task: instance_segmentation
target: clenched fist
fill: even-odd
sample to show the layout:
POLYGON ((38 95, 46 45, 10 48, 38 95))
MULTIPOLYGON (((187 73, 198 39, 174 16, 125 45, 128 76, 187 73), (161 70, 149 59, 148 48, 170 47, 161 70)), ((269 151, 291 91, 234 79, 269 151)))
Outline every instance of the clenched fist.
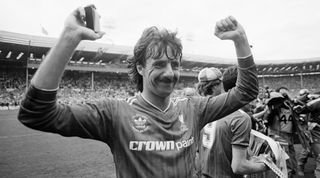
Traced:
POLYGON ((216 23, 215 31, 215 35, 219 38, 223 40, 230 40, 234 41, 244 39, 242 38, 246 38, 245 32, 243 28, 237 21, 234 17, 230 16, 226 18, 221 20, 216 23))

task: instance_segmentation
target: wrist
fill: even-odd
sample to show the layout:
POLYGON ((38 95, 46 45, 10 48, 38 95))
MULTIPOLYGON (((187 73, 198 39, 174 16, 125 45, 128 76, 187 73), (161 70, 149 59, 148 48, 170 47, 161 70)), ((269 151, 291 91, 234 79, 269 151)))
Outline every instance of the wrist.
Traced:
POLYGON ((243 32, 238 35, 238 36, 233 39, 233 41, 236 47, 237 46, 249 46, 249 44, 245 33, 243 32))
POLYGON ((238 59, 243 59, 248 57, 252 55, 251 50, 249 43, 245 34, 244 33, 237 36, 237 37, 233 39, 234 45, 235 46, 238 59))
POLYGON ((60 39, 64 39, 65 40, 69 43, 70 43, 70 45, 74 44, 76 46, 80 43, 81 39, 81 36, 75 32, 67 29, 64 29, 61 34, 60 37, 60 39))

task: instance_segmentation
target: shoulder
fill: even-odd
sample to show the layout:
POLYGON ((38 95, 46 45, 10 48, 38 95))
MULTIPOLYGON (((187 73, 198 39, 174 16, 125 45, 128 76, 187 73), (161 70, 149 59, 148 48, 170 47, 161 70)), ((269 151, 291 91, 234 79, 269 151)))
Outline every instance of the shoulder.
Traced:
POLYGON ((249 115, 243 111, 242 110, 238 110, 236 111, 229 116, 233 118, 230 119, 230 124, 233 126, 238 125, 236 126, 243 125, 250 125, 251 127, 251 119, 249 115))
POLYGON ((242 110, 241 111, 240 109, 236 111, 229 115, 231 117, 235 120, 245 120, 250 119, 250 118, 249 114, 248 114, 242 110))

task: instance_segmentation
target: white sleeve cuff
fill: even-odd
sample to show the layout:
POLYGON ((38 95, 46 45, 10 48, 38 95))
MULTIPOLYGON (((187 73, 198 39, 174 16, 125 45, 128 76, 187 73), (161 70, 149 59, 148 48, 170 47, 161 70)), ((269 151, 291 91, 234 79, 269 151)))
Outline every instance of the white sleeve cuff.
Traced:
POLYGON ((239 59, 245 59, 252 55, 251 52, 250 54, 244 57, 236 57, 239 59))
POLYGON ((47 89, 39 88, 33 85, 33 87, 34 87, 39 90, 46 91, 50 91, 48 92, 53 91, 57 91, 59 89, 59 85, 57 88, 53 89, 47 89))

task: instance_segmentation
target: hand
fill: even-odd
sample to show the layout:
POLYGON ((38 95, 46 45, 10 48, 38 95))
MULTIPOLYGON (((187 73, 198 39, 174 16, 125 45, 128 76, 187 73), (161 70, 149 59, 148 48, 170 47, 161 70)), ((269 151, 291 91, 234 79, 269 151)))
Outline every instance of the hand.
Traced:
POLYGON ((234 41, 241 39, 243 37, 247 38, 246 37, 245 32, 243 28, 237 21, 234 17, 230 16, 226 18, 221 20, 216 23, 215 31, 215 35, 222 40, 229 40, 227 39, 234 41))
POLYGON ((68 35, 68 36, 80 41, 83 40, 96 40, 102 38, 102 36, 106 33, 99 31, 101 32, 97 32, 97 33, 90 29, 86 27, 85 22, 85 11, 83 7, 79 7, 70 14, 67 18, 65 22, 64 33, 68 35))
POLYGON ((267 160, 269 162, 274 162, 272 157, 268 154, 261 154, 258 156, 254 156, 256 162, 261 162, 261 163, 265 160, 267 160))
POLYGON ((258 163, 261 164, 262 169, 261 167, 261 169, 265 170, 269 169, 269 167, 265 165, 264 160, 266 160, 270 162, 272 162, 272 158, 268 155, 266 154, 262 154, 258 156, 254 156, 250 158, 252 161, 258 164, 258 163))

